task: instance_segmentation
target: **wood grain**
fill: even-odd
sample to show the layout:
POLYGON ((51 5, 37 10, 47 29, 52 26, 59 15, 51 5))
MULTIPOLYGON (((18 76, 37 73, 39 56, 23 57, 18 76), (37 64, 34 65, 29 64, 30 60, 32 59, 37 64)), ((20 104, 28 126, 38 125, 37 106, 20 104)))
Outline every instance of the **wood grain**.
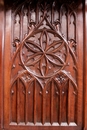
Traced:
MULTIPOLYGON (((1 91, 0 93, 2 97, 4 92, 4 99, 0 98, 1 113, 0 120, 2 122, 4 117, 4 128, 7 130, 16 130, 14 129, 23 130, 32 129, 36 130, 41 129, 45 130, 47 129, 52 130, 56 129, 63 130, 78 130, 87 129, 86 98, 86 40, 87 42, 86 35, 86 1, 82 2, 82 1, 75 2, 69 1, 66 2, 54 0, 40 1, 26 1, 18 2, 14 1, 13 4, 9 1, 5 8, 5 17, 3 11, 0 11, 0 21, 2 28, 0 26, 1 55, 0 53, 1 61, 1 76, 0 80, 1 84, 1 91), (5 39, 5 43, 2 39, 2 35, 5 31, 4 37, 5 39), (5 18, 5 23, 2 23, 2 19, 4 21, 5 18), (3 106, 3 99, 4 101, 4 109, 3 106), (5 27, 3 32, 3 26, 5 27), (4 61, 4 67, 2 66, 4 61), (4 85, 2 84, 4 80, 4 85), (2 114, 4 110, 4 115, 2 114)), ((3 121, 2 125, 3 127, 3 121)))

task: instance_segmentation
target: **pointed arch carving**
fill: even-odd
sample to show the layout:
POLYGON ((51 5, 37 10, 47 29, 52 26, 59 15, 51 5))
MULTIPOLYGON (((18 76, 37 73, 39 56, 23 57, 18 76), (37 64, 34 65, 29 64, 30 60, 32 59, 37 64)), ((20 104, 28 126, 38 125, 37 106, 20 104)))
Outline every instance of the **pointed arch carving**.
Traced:
MULTIPOLYGON (((70 113, 71 109, 70 106, 70 102, 73 98, 73 104, 77 102, 78 92, 77 75, 78 71, 77 66, 78 68, 77 59, 77 50, 76 46, 78 45, 76 42, 76 15, 68 4, 64 5, 58 4, 61 6, 56 6, 57 1, 53 1, 50 5, 49 1, 46 2, 42 1, 34 4, 37 4, 41 7, 35 6, 34 8, 33 1, 26 1, 15 10, 11 13, 14 18, 13 27, 12 33, 13 37, 12 42, 12 55, 11 53, 12 60, 11 65, 12 63, 11 77, 12 85, 19 79, 19 80, 25 88, 24 93, 23 103, 25 99, 24 112, 24 116, 22 120, 18 112, 17 114, 17 118, 12 119, 11 122, 14 121, 18 123, 22 122, 26 124, 32 125, 39 123, 39 125, 45 125, 47 122, 51 125, 56 122, 59 126, 62 122, 66 122, 68 125, 72 121, 76 123, 74 116, 70 120, 70 113), (44 108, 49 109, 49 113, 44 113, 46 112, 44 108), (14 25, 16 29, 16 23, 19 29, 19 30, 14 29, 14 25), (73 29, 72 34, 70 31, 70 25, 73 29), (38 103, 38 99, 40 103, 40 108, 38 107, 38 103), (65 108, 65 115, 61 114, 64 112, 64 106, 65 108), (66 20, 66 24, 64 27, 64 20, 66 20), (30 103, 32 107, 32 111, 29 105, 30 103), (63 111, 61 111, 62 104, 63 106, 63 111), (65 104, 62 103, 65 98, 65 104), (63 35, 63 31, 64 32, 66 36, 63 35), (16 38, 14 34, 17 34, 16 38), (54 114, 56 115, 54 119, 54 114), (56 10, 53 8, 56 7, 56 10), (57 106, 55 103, 56 100, 57 106), (65 12, 66 9, 66 14, 65 12)), ((77 111, 73 111, 74 115, 78 113, 75 105, 74 109, 77 111)))

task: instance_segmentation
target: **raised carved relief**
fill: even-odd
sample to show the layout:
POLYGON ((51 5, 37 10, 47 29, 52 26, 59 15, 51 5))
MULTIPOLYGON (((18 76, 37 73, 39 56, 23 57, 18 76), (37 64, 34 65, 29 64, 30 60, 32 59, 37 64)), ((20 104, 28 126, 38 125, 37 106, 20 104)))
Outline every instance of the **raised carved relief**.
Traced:
MULTIPOLYGON (((21 118, 15 121, 16 123, 24 122, 29 125, 33 123, 33 125, 34 125, 39 122, 39 124, 43 124, 50 123, 51 126, 55 122, 59 124, 63 122, 67 122, 68 125, 71 121, 70 116, 70 99, 71 101, 74 95, 76 96, 72 102, 76 102, 76 97, 78 96, 77 75, 77 50, 76 45, 77 47, 76 38, 76 18, 71 15, 72 11, 69 5, 64 5, 60 7, 57 9, 57 3, 54 1, 50 6, 49 2, 40 2, 36 3, 41 7, 39 8, 38 6, 34 7, 31 1, 26 7, 26 2, 18 9, 20 10, 16 10, 13 14, 18 22, 14 23, 15 27, 17 23, 19 27, 20 25, 20 30, 15 30, 14 28, 13 33, 13 44, 12 51, 13 49, 12 56, 12 67, 11 82, 12 80, 11 87, 11 97, 12 99, 15 93, 13 87, 15 82, 20 82, 15 85, 15 87, 20 89, 15 90, 19 95, 20 96, 15 95, 14 102, 11 102, 13 107, 15 100, 19 101, 16 103, 20 103, 19 99, 22 95, 21 91, 21 87, 22 85, 24 97, 20 99, 23 99, 23 103, 26 102, 24 105, 23 109, 24 117, 21 118), (70 31, 69 24, 73 29, 72 33, 68 31, 70 31), (32 107, 32 111, 29 107, 29 103, 30 103, 32 107), (70 96, 70 93, 73 93, 73 96, 70 96), (20 15, 20 20, 18 14, 18 12, 20 15), (17 32, 18 37, 15 35, 16 33, 17 32), (40 103, 40 107, 39 105, 37 99, 40 103), (21 14, 21 10, 23 11, 21 14), (65 101, 63 104, 63 100, 65 101), (62 107, 63 105, 63 109, 62 111, 62 107), (36 113, 36 109, 38 110, 36 113), (61 113, 65 113, 64 115, 61 113), (49 110, 49 113, 45 113, 48 112, 49 110), (21 86, 20 84, 21 81, 21 86), (55 103, 56 100, 56 105, 55 103), (57 108, 56 106, 57 103, 57 108), (65 112, 64 110, 65 107, 65 112)), ((21 113, 17 113, 16 116, 19 117, 21 113)), ((74 117, 72 118, 73 122, 75 122, 74 117)), ((75 115, 77 111, 74 111, 74 115, 75 115)), ((14 118, 10 121, 14 122, 14 118)), ((21 111, 22 113, 22 108, 21 111)))

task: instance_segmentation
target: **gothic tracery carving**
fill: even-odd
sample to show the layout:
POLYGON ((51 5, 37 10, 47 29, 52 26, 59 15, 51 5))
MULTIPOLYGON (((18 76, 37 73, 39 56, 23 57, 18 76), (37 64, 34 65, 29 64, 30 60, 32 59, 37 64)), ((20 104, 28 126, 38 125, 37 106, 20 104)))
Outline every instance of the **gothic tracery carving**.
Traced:
MULTIPOLYGON (((16 86, 19 86, 19 80, 23 86, 24 85, 26 89, 26 92, 23 88, 23 94, 27 95, 27 94, 32 97, 31 93, 36 94, 35 92, 38 91, 39 94, 38 97, 42 101, 43 96, 45 96, 44 92, 47 95, 51 95, 50 97, 54 96, 53 95, 54 90, 55 90, 56 96, 55 95, 56 100, 60 107, 61 107, 62 95, 66 95, 66 100, 71 100, 67 98, 67 94, 69 97, 69 90, 70 84, 73 88, 73 91, 76 96, 77 94, 78 89, 77 84, 77 76, 76 78, 77 70, 77 65, 76 34, 76 20, 74 16, 72 24, 70 19, 72 10, 67 6, 61 6, 58 10, 54 10, 55 3, 52 4, 52 10, 49 4, 49 3, 44 2, 40 3, 38 3, 40 7, 39 9, 36 5, 37 8, 33 7, 32 2, 28 3, 28 5, 26 8, 26 1, 25 4, 18 10, 16 10, 16 14, 13 13, 14 17, 15 15, 16 21, 13 25, 14 27, 18 26, 18 31, 14 29, 13 37, 14 44, 13 42, 12 65, 12 77, 11 75, 12 81, 11 91, 12 97, 16 92, 17 91, 21 90, 19 89, 14 91, 12 87, 13 85, 14 87, 14 82, 18 82, 16 86), (69 30, 69 26, 73 26, 73 36, 72 34, 69 30), (28 87, 28 84, 33 87, 28 90, 27 85, 28 87), (65 20, 66 25, 64 26, 63 20, 65 20), (65 34, 65 36, 62 35, 63 31, 65 34), (57 16, 53 15, 57 12, 57 16), (16 67, 17 65, 17 72, 15 71, 16 67), (21 13, 21 11, 25 11, 21 13), (54 83, 54 87, 53 89, 53 85, 54 83), (51 86, 48 88, 46 87, 51 86), (73 24, 74 21, 74 26, 73 24), (72 39, 67 39, 70 38, 72 39), (60 99, 60 104, 59 102, 60 99)), ((66 118, 62 119, 61 118, 61 110, 59 110, 60 114, 59 119, 55 119, 59 124, 64 120, 64 121, 69 123, 70 122, 64 119, 66 118)), ((45 122, 44 116, 40 123, 44 124, 45 122)), ((67 104, 65 109, 69 109, 67 107, 71 104, 67 104)), ((33 121, 34 125, 36 121, 34 116, 34 123, 33 121)), ((51 123, 53 123, 52 119, 51 118, 51 123)), ((41 112, 45 108, 42 108, 41 112)), ((23 101, 26 98, 24 97, 23 101)), ((51 107, 53 107, 52 105, 51 103, 51 107)), ((47 98, 50 96, 46 97, 47 98)))

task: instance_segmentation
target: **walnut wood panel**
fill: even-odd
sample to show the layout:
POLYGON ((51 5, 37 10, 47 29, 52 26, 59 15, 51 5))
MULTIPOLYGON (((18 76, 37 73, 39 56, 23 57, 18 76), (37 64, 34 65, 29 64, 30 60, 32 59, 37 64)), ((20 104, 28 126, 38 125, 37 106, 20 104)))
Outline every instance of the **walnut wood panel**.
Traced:
POLYGON ((4 70, 4 124, 5 128, 10 129, 17 128, 21 129, 21 127, 24 129, 39 129, 37 128, 43 129, 48 128, 53 129, 57 128, 62 129, 75 129, 82 129, 83 121, 82 123, 83 99, 83 51, 80 51, 81 49, 83 50, 83 23, 82 4, 79 5, 78 8, 74 9, 76 3, 72 4, 66 3, 65 4, 55 1, 48 2, 43 1, 39 1, 35 3, 35 1, 25 1, 16 8, 6 11, 6 19, 5 24, 6 22, 5 35, 5 48, 4 55, 5 53, 4 70))
MULTIPOLYGON (((75 36, 76 38, 76 20, 75 13, 71 11, 69 16, 66 14, 70 11, 66 5, 62 5, 60 8, 60 14, 57 13, 59 13, 57 10, 56 18, 56 21, 54 21, 54 13, 56 13, 54 9, 54 8, 56 4, 55 1, 52 5, 52 11, 50 6, 48 9, 49 4, 47 3, 39 3, 41 7, 42 8, 36 9, 33 7, 33 3, 30 3, 29 7, 24 6, 21 11, 17 10, 14 15, 13 32, 13 48, 12 53, 13 51, 12 58, 12 76, 11 97, 12 99, 11 104, 11 108, 12 110, 11 115, 14 113, 15 117, 13 115, 11 121, 14 122, 21 123, 19 122, 33 123, 35 124, 39 122, 43 124, 47 123, 51 124, 55 123, 55 122, 60 124, 64 122, 70 123, 70 102, 69 100, 73 98, 73 103, 72 107, 76 102, 77 105, 77 92, 78 94, 76 77, 77 69, 76 46, 75 36), (33 105, 32 107, 33 109, 31 113, 31 119, 28 120, 26 116, 29 114, 26 111, 26 109, 29 111, 30 106, 27 106, 28 100, 29 97, 32 101, 32 103, 28 103, 33 105), (67 23, 68 19, 66 16, 70 17, 69 21, 69 25, 72 30, 72 34, 68 37, 72 38, 68 41, 66 41, 66 40, 68 36, 67 30, 69 30, 68 27, 67 23), (62 35, 60 29, 60 22, 61 20, 62 25, 61 23, 62 32, 64 32, 65 38, 62 35), (30 15, 30 20, 28 21, 28 14, 29 10, 32 11, 30 15), (18 108, 20 112, 14 112, 14 109, 14 108, 18 110, 18 108), (33 86, 33 90, 28 90, 28 86, 32 88, 33 86), (39 110, 39 114, 42 113, 44 114, 40 115, 40 119, 39 120, 38 109, 39 110), (58 106, 54 106, 55 99, 58 106), (38 106, 37 103, 40 99, 41 102, 38 106), (58 115, 55 120, 52 118, 58 115), (72 86, 72 90, 70 90, 69 89, 70 86, 72 86), (27 94, 32 95, 32 97, 27 96, 27 94), (57 16, 57 14, 61 16, 59 21, 59 16, 57 16), (42 95, 38 97, 39 92, 42 95), (57 94, 57 96, 53 99, 55 94, 57 94), (29 21, 29 31, 27 22, 28 23, 29 21), (53 115, 54 112, 57 112, 54 116, 53 115), (25 105, 28 108, 24 109, 25 105), (74 94, 68 94, 70 93, 70 91, 74 94), (19 104, 19 106, 17 109, 17 104, 19 104), (41 110, 37 107, 40 107, 41 105, 41 110), (23 97, 23 93, 25 94, 23 97), (22 109, 21 105, 23 105, 22 109), (22 114, 23 112, 23 116, 22 118, 22 114), (18 120, 14 120, 14 118, 16 119, 18 120), (52 17, 51 15, 52 12, 52 17), (64 26, 65 23, 65 28, 64 26), (22 41, 20 40, 23 39, 22 41), (13 85, 16 84, 15 86, 13 85), (22 99, 21 101, 19 100, 22 99), (21 102, 22 104, 19 103, 21 102), (26 104, 23 103, 25 102, 26 104), (25 99, 26 96, 26 100, 25 99)), ((75 104, 73 114, 74 117, 76 115, 75 110, 77 108, 75 104)), ((71 121, 75 122, 75 120, 73 116, 71 121)))

